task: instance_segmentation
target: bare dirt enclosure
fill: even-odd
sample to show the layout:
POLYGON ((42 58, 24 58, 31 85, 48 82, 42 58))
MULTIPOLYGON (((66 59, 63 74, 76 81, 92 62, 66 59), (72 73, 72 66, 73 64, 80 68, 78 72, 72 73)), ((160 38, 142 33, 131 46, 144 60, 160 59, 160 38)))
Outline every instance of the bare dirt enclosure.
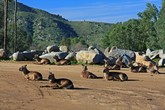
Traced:
MULTIPOLYGON (((32 62, 24 62, 4 61, 0 61, 0 110, 165 110, 165 74, 153 75, 146 73, 133 73, 129 72, 128 68, 123 68, 119 71, 125 72, 129 77, 129 81, 120 82, 118 81, 107 81, 103 79, 84 79, 80 77, 81 69, 82 71, 82 66, 80 65, 59 66, 53 65, 37 65, 32 62), (62 89, 40 88, 40 86, 48 85, 48 81, 45 80, 41 81, 29 81, 25 79, 20 71, 18 71, 18 68, 25 64, 29 65, 26 67, 30 70, 37 71, 43 74, 43 78, 47 80, 49 67, 53 73, 55 73, 56 78, 67 78, 72 80, 76 89, 70 90, 62 89)), ((103 71, 103 66, 89 65, 88 67, 89 71, 90 71, 101 77, 103 76, 102 69, 103 71)), ((161 68, 159 72, 165 72, 165 68, 161 68)))

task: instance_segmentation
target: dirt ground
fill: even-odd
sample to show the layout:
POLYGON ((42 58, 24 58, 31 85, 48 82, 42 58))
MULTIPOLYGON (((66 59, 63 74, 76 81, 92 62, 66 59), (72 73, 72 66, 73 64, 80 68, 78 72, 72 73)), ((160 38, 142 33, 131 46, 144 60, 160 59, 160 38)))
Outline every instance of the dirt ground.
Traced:
MULTIPOLYGON (((4 61, 0 61, 0 110, 165 110, 165 74, 152 75, 148 73, 133 73, 129 72, 128 68, 123 68, 119 71, 125 72, 129 77, 129 81, 122 82, 116 81, 107 81, 103 79, 84 79, 80 77, 80 73, 82 69, 82 65, 69 65, 65 66, 47 65, 37 65, 32 62, 24 62, 4 61), (41 72, 44 78, 47 80, 49 67, 53 73, 54 72, 57 78, 67 78, 72 80, 76 89, 70 90, 62 89, 40 88, 40 86, 48 85, 48 81, 28 81, 25 79, 20 71, 18 71, 18 68, 25 64, 29 65, 26 67, 30 70, 41 72)), ((90 71, 101 77, 104 76, 102 72, 103 68, 102 66, 92 65, 87 66, 90 71)), ((165 68, 161 68, 159 72, 165 72, 165 68)))

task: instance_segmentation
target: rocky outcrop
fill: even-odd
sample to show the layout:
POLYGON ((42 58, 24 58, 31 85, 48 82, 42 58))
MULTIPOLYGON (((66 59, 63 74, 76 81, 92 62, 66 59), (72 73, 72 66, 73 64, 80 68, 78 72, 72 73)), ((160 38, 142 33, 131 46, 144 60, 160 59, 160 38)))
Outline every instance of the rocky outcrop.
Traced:
POLYGON ((158 66, 164 67, 165 65, 165 59, 160 59, 158 63, 158 66))
POLYGON ((16 52, 11 55, 10 58, 16 61, 33 61, 34 56, 37 55, 41 55, 42 53, 42 51, 33 51, 27 52, 29 51, 26 51, 22 52, 16 52))
POLYGON ((57 56, 58 58, 59 59, 65 59, 65 57, 69 54, 65 52, 52 52, 50 53, 49 53, 39 56, 40 58, 44 58, 48 59, 51 63, 55 63, 57 61, 52 57, 57 56))
POLYGON ((156 50, 148 49, 146 51, 146 55, 150 57, 150 59, 161 58, 161 59, 165 59, 165 54, 163 53, 163 49, 156 50))
POLYGON ((136 56, 136 58, 135 62, 138 63, 142 64, 148 67, 149 66, 151 62, 155 65, 156 65, 156 62, 153 61, 147 56, 146 55, 139 52, 135 52, 136 56))
POLYGON ((113 57, 118 58, 119 56, 123 56, 124 55, 128 56, 133 60, 135 60, 135 52, 130 50, 119 49, 116 47, 112 47, 111 49, 108 47, 106 48, 104 53, 106 57, 113 57))
POLYGON ((56 45, 50 45, 52 46, 48 46, 46 49, 47 54, 48 53, 55 52, 59 52, 59 47, 56 45))
POLYGON ((4 49, 0 49, 0 58, 4 59, 8 57, 7 55, 7 51, 6 53, 4 49))
POLYGON ((95 64, 104 64, 104 59, 106 58, 104 54, 98 49, 92 46, 91 46, 87 49, 89 50, 82 50, 78 52, 77 52, 76 56, 76 60, 79 62, 86 63, 86 62, 90 64, 90 63, 95 64))
POLYGON ((62 52, 69 52, 69 48, 68 47, 63 45, 64 46, 59 46, 59 50, 62 52))

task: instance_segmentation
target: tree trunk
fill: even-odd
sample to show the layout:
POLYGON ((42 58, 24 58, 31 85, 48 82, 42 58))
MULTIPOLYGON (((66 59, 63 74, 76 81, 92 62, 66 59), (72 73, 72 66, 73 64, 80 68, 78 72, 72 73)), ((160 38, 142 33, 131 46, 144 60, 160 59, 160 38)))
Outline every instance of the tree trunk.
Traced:
POLYGON ((15 5, 14 18, 14 52, 18 51, 17 50, 17 0, 15 0, 15 5))
POLYGON ((8 0, 4 0, 4 49, 6 53, 7 51, 7 20, 8 6, 8 0))

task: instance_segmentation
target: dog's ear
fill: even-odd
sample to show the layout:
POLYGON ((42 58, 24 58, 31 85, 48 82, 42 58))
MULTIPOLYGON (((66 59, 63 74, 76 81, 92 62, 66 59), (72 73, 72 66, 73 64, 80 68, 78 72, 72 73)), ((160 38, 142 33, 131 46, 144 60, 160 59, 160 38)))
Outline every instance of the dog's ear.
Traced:
POLYGON ((27 65, 24 65, 24 67, 27 67, 27 65))

